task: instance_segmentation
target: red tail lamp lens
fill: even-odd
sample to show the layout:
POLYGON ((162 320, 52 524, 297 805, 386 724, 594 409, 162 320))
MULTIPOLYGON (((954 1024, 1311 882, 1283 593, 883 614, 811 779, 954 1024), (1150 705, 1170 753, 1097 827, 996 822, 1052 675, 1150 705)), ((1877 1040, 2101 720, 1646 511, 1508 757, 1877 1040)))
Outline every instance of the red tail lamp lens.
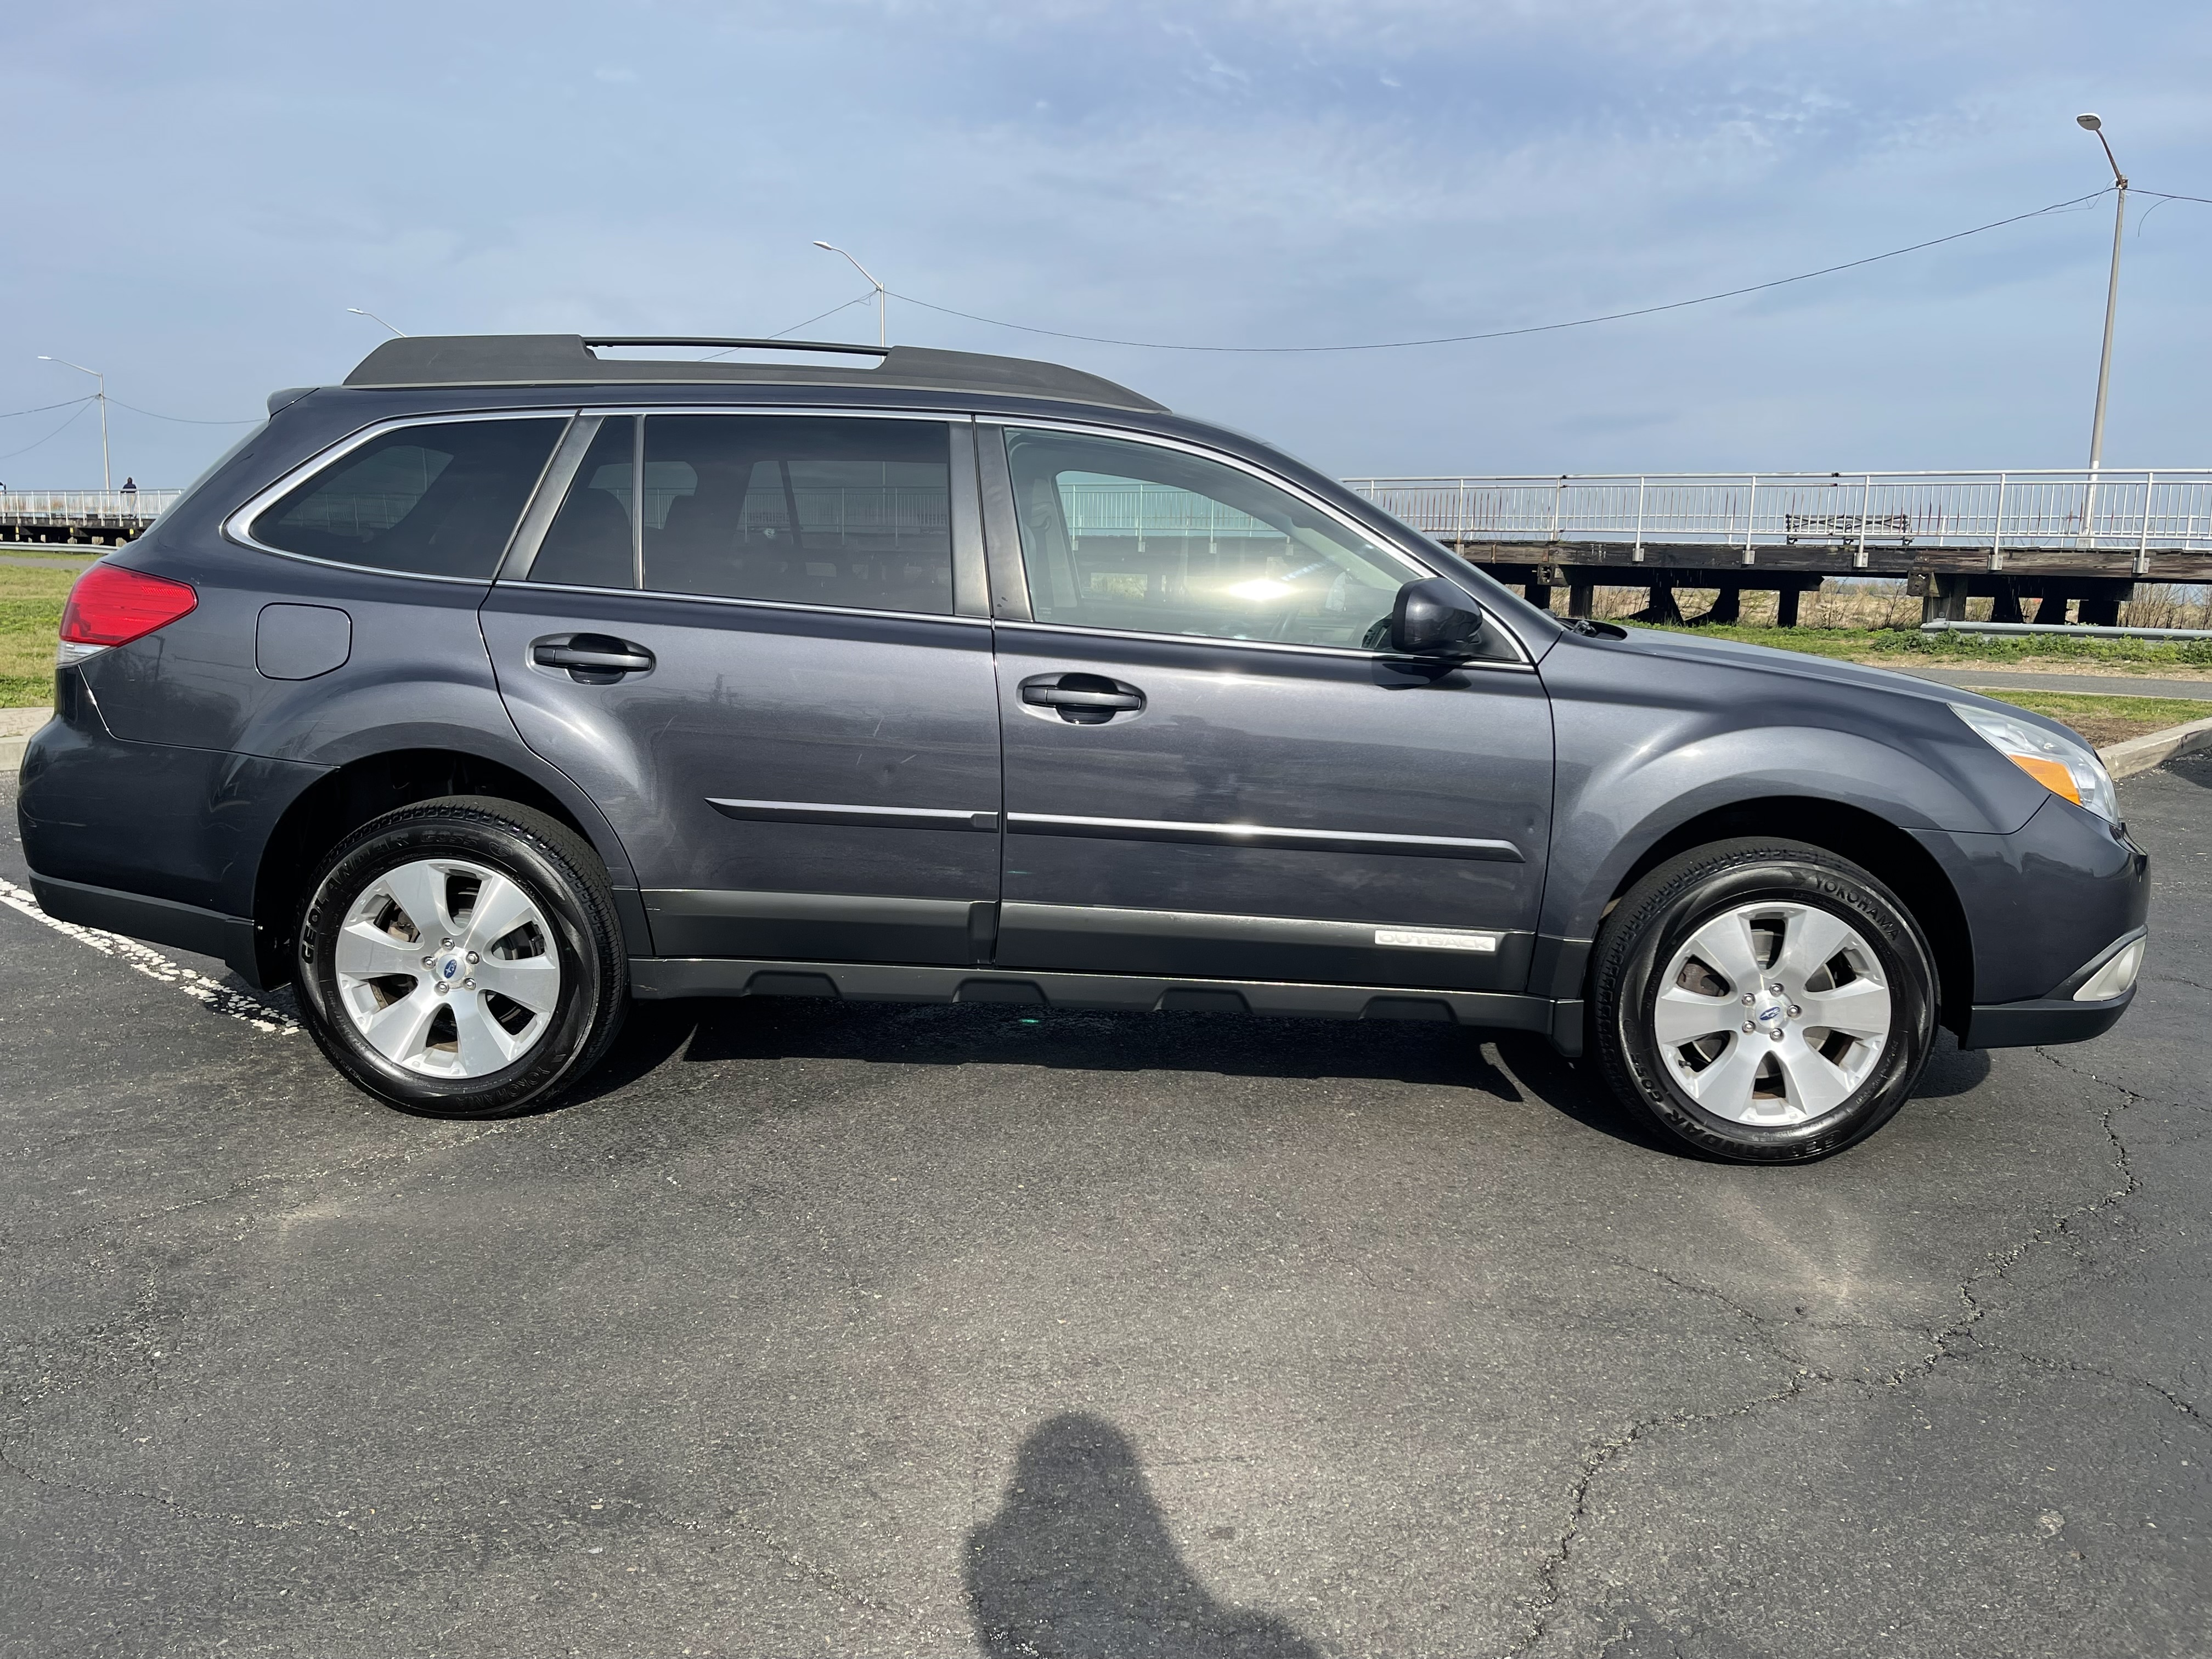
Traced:
POLYGON ((61 641, 88 646, 118 646, 139 639, 190 613, 197 605, 197 592, 188 584, 103 563, 92 566, 76 581, 69 595, 60 628, 61 641))

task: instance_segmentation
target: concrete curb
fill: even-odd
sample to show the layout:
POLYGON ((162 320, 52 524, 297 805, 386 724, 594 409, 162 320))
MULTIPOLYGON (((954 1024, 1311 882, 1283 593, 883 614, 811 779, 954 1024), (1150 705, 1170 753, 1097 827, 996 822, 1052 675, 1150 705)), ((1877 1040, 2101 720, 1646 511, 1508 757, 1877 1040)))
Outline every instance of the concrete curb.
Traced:
POLYGON ((2154 769, 2172 758, 2212 748, 2212 717, 2160 730, 2100 749, 2097 752, 2115 781, 2154 769))
POLYGON ((20 767, 26 750, 28 736, 52 717, 50 708, 34 707, 27 708, 0 708, 0 767, 11 772, 20 767))

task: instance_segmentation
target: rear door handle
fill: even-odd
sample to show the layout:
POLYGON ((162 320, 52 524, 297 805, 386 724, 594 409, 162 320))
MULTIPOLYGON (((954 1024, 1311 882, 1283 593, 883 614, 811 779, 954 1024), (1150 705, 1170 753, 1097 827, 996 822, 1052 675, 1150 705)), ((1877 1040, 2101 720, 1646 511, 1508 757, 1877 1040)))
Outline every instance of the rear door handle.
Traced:
POLYGON ((592 634, 547 636, 532 643, 532 660, 539 666, 567 669, 572 679, 583 684, 611 684, 632 673, 649 673, 657 664, 653 654, 645 647, 610 636, 592 634))
POLYGON ((1067 672, 1038 677, 1023 683, 1018 692, 1023 703, 1034 708, 1055 710, 1061 720, 1073 723, 1098 724, 1111 720, 1118 714, 1143 710, 1146 698, 1137 688, 1091 673, 1067 672))

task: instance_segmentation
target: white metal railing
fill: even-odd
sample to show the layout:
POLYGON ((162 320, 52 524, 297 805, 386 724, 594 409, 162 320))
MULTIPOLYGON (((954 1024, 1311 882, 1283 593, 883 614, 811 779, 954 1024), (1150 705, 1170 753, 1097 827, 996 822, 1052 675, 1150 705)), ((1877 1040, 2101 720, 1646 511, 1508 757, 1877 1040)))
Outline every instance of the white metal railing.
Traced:
POLYGON ((148 521, 176 501, 183 492, 175 489, 93 490, 14 490, 0 489, 0 523, 57 525, 88 525, 148 521))
POLYGON ((1171 485, 1104 485, 1063 483, 1061 495, 1069 534, 1079 545, 1085 537, 1148 538, 1282 539, 1285 533, 1220 501, 1171 485))
POLYGON ((1735 547, 1748 554, 1759 545, 1796 544, 1833 549, 1863 566, 1869 549, 1965 548, 1983 550, 1999 568, 2007 551, 2029 548, 2133 552, 2139 573, 2158 552, 2212 552, 2212 470, 2103 471, 1596 475, 1347 479, 1349 486, 1427 535, 1449 542, 1609 541, 1644 546, 1674 543, 1735 547))

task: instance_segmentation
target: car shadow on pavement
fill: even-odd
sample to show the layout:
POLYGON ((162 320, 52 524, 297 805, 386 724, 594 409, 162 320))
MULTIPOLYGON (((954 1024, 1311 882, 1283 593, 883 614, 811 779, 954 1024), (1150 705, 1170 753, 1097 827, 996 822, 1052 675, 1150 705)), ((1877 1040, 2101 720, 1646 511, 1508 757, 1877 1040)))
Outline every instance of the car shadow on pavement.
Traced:
POLYGON ((1586 1062, 1562 1059, 1540 1037, 1421 1023, 1316 1020, 1192 1013, 1115 1013, 1057 1010, 1033 1005, 897 1005, 781 997, 641 1003, 609 1058, 563 1100, 569 1105, 606 1097, 675 1060, 702 1064, 812 1058, 920 1066, 1025 1066, 1115 1074, 1160 1071, 1285 1079, 1360 1079, 1462 1089, 1509 1103, 1534 1098, 1592 1131, 1673 1156, 1686 1151, 1619 1108, 1586 1062))
MULTIPOLYGON (((1096 1416, 1071 1413, 1053 1418, 1026 1436, 997 1513, 969 1534, 965 1559, 966 1597, 980 1649, 989 1656, 1049 1655, 1084 1659, 1319 1659, 1319 1650, 1282 1620, 1221 1604, 1201 1584, 1177 1548, 1133 1445, 1113 1425, 1096 1416)), ((1211 1528, 1209 1538, 1232 1539, 1234 1528, 1211 1528)))
MULTIPOLYGON (((610 1056, 559 1104, 575 1105, 616 1093, 677 1059, 688 1065, 817 1058, 917 1066, 1024 1065, 1106 1073, 1169 1071, 1255 1078, 1375 1080, 1469 1090, 1504 1103, 1534 1099, 1589 1130, 1667 1157, 1705 1162, 1703 1156, 1616 1102, 1589 1057, 1569 1060, 1538 1036, 1416 1023, 1311 1020, 1191 1013, 1100 1013, 1022 1005, 904 1005, 787 998, 685 1000, 639 1004, 610 1056)), ((1987 1053, 1961 1050, 1942 1031, 1913 1098, 1943 1098, 1971 1093, 1990 1074, 1987 1053)))

